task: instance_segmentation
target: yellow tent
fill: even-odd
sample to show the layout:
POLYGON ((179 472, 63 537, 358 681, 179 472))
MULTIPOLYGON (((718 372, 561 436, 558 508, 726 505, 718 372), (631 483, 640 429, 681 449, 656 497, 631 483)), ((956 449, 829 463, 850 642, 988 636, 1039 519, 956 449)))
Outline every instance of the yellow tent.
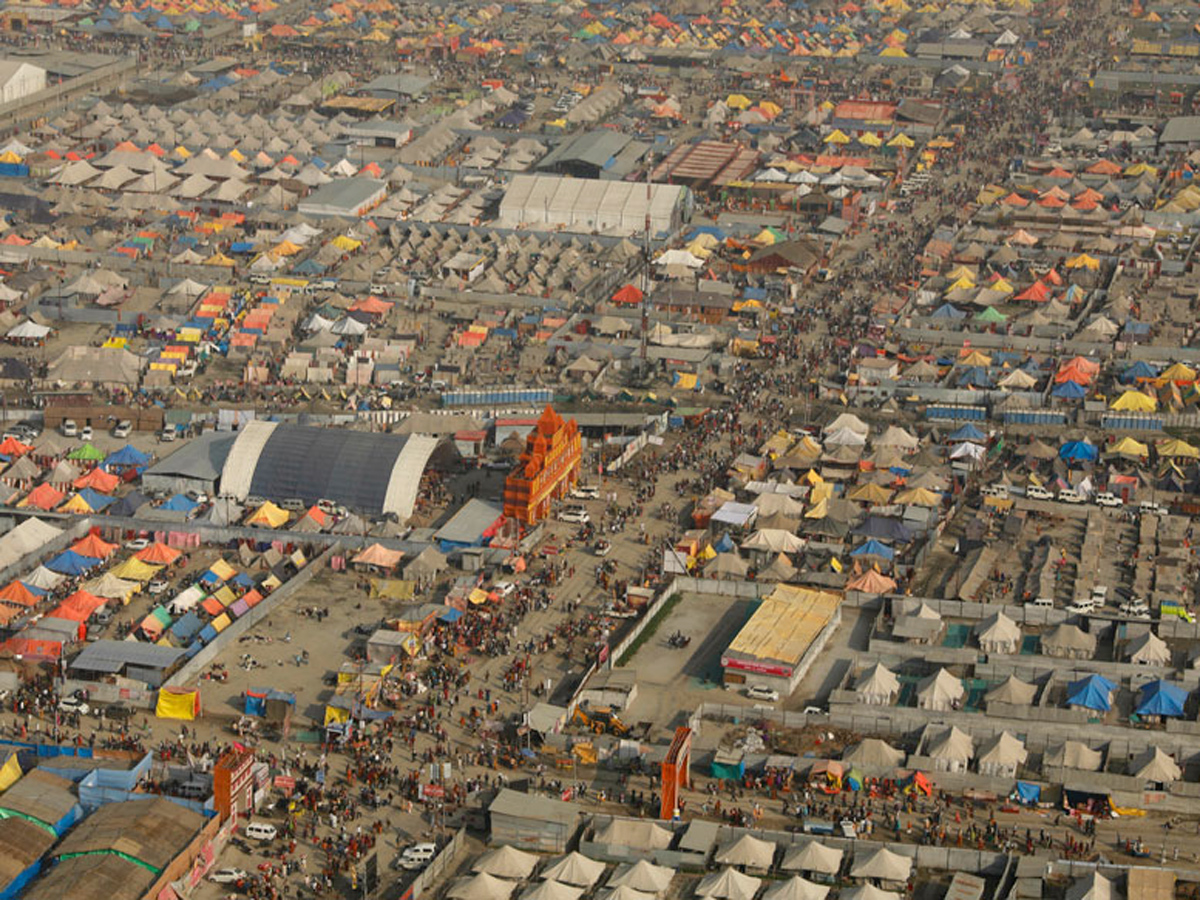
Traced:
POLYGON ((887 142, 887 147, 900 148, 911 148, 915 146, 915 142, 904 134, 900 133, 887 142))
POLYGON ((1005 293, 1013 293, 1014 289, 1008 281, 1003 278, 999 278, 988 286, 990 290, 999 291, 1005 293))
POLYGON ((886 48, 879 54, 881 57, 904 58, 908 58, 909 54, 900 46, 892 46, 886 48))
POLYGON ((1126 168, 1124 172, 1125 176, 1139 176, 1144 174, 1148 174, 1152 177, 1157 177, 1158 173, 1158 169, 1150 164, 1143 162, 1138 162, 1126 168))
POLYGON ((764 228, 760 233, 753 238, 754 242, 766 245, 772 245, 776 243, 778 239, 777 233, 768 228, 764 228))
POLYGON ((327 705, 325 708, 324 725, 339 724, 348 721, 350 716, 349 709, 327 705))
POLYGON ((843 145, 851 143, 851 138, 839 129, 836 129, 824 138, 824 143, 829 143, 843 145))
POLYGON ((1098 259, 1092 257, 1085 253, 1069 259, 1065 263, 1066 267, 1071 269, 1084 268, 1091 270, 1098 270, 1100 264, 1098 259))
POLYGON ((77 514, 90 514, 94 511, 80 494, 74 494, 64 503, 58 507, 58 512, 77 514))
POLYGON ((272 253, 282 256, 289 256, 294 255, 299 252, 302 248, 290 241, 284 240, 273 248, 272 253))
POLYGON ((1157 402, 1155 398, 1137 390, 1127 390, 1110 404, 1110 409, 1121 411, 1152 412, 1157 409, 1157 402))
POLYGON ((5 791, 20 779, 23 773, 19 763, 17 754, 14 752, 9 755, 4 765, 0 769, 0 792, 5 791))
POLYGON ((22 162, 22 158, 12 151, 10 150, 0 155, 0 163, 14 164, 18 164, 22 162))
POLYGON ((1132 458, 1138 458, 1148 456, 1149 449, 1147 445, 1137 441, 1131 437, 1127 436, 1107 451, 1107 455, 1117 455, 1132 458))
POLYGON ((202 263, 206 265, 225 267, 235 267, 235 261, 218 251, 202 263))
POLYGON ((925 488, 915 488, 900 493, 894 499, 895 504, 931 507, 937 507, 940 503, 940 496, 925 488))
POLYGON ((882 146, 882 140, 873 133, 871 132, 866 132, 858 138, 858 142, 865 146, 876 148, 882 146))
POLYGON ((1159 377, 1168 381, 1177 382, 1186 382, 1195 381, 1197 377, 1196 371, 1182 363, 1177 362, 1161 373, 1159 377))
POLYGON ((1161 442, 1156 446, 1159 457, 1176 457, 1200 459, 1200 449, 1182 440, 1171 438, 1161 442))
POLYGON ((246 157, 235 147, 229 152, 228 157, 240 163, 245 161, 246 157))
POLYGON ((945 277, 949 280, 953 280, 965 278, 973 282, 976 274, 967 266, 961 264, 945 274, 945 277))
POLYGON ((828 514, 826 499, 823 499, 814 504, 804 513, 804 517, 810 519, 824 519, 828 514))
POLYGON ((362 245, 361 241, 353 239, 345 235, 341 235, 331 241, 335 246, 344 251, 349 252, 356 250, 362 245))
POLYGON ((849 494, 847 499, 857 502, 864 502, 874 505, 884 505, 892 498, 892 492, 878 484, 872 482, 868 482, 859 486, 849 494))
POLYGON ((200 709, 200 698, 199 691, 179 688, 161 688, 158 694, 155 714, 157 718, 189 721, 194 720, 200 709))
POLYGON ((232 578, 237 574, 237 570, 222 558, 218 558, 208 569, 221 581, 227 581, 232 578))
POLYGON ((163 568, 143 562, 135 557, 130 557, 122 563, 111 570, 111 574, 121 579, 139 582, 145 582, 150 580, 163 568))
POLYGON ((975 283, 968 278, 964 276, 951 283, 946 290, 947 293, 957 290, 969 290, 976 287, 975 283))
POLYGON ((968 366, 988 366, 992 363, 992 358, 978 350, 973 350, 961 359, 961 364, 968 366))
POLYGON ((246 525, 254 525, 272 528, 278 528, 287 523, 289 514, 268 500, 246 520, 246 525))

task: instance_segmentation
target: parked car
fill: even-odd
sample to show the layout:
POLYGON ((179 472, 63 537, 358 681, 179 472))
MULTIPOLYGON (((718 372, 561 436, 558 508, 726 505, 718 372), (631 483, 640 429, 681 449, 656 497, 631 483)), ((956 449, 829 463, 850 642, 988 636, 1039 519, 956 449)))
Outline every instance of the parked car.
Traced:
POLYGON ((570 492, 570 496, 575 499, 599 499, 599 488, 593 485, 578 485, 570 492))
POLYGON ((590 521, 590 517, 586 510, 581 507, 566 507, 560 510, 557 517, 560 521, 573 524, 588 524, 590 521))
POLYGON ((275 826, 268 823, 254 822, 247 826, 244 833, 250 839, 261 841, 269 841, 274 840, 277 835, 277 830, 275 826))
POLYGON ((79 437, 83 442, 91 441, 93 437, 93 429, 91 425, 86 425, 79 431, 79 437))
POLYGON ((164 443, 173 442, 176 440, 178 435, 176 429, 172 427, 165 427, 158 433, 159 441, 164 443))
POLYGON ((1085 497, 1071 488, 1064 488, 1057 493, 1057 501, 1072 504, 1081 504, 1085 502, 1085 497))
POLYGON ((1150 618, 1150 611, 1148 606, 1144 601, 1138 600, 1132 600, 1122 604, 1118 609, 1122 614, 1138 618, 1150 618))
POLYGON ((1124 501, 1113 493, 1106 491, 1098 493, 1095 497, 1095 501, 1097 505, 1105 507, 1120 507, 1124 505, 1124 501))
POLYGON ((1078 614, 1089 614, 1095 611, 1096 605, 1095 601, 1091 598, 1074 600, 1067 608, 1067 612, 1078 614))
POLYGON ((216 870, 209 875, 209 880, 218 884, 236 884, 246 880, 250 877, 247 872, 238 868, 231 867, 216 870))
POLYGON ((159 594, 166 590, 169 586, 169 582, 163 579, 155 579, 150 581, 147 587, 148 592, 153 595, 159 594))
POLYGON ((151 540, 147 538, 136 538, 125 543, 125 548, 135 551, 140 551, 150 546, 151 540))
POLYGON ((1053 499, 1053 494, 1048 490, 1040 486, 1034 485, 1026 488, 1026 498, 1036 500, 1048 500, 1053 499))
POLYGON ((75 713, 81 716, 85 716, 89 713, 90 708, 86 702, 77 697, 72 696, 62 697, 58 704, 58 711, 65 713, 75 713))
POLYGON ((752 685, 746 689, 746 696, 751 699, 772 702, 778 701, 779 697, 778 691, 762 685, 752 685))
POLYGON ((120 420, 115 426, 112 431, 113 438, 123 439, 128 437, 132 430, 132 424, 130 420, 120 420))
POLYGON ((63 436, 68 437, 76 437, 78 434, 78 426, 74 419, 64 419, 60 426, 60 430, 63 436))
POLYGON ((1138 507, 1139 514, 1150 514, 1164 516, 1168 515, 1168 510, 1156 501, 1143 500, 1139 502, 1138 507))

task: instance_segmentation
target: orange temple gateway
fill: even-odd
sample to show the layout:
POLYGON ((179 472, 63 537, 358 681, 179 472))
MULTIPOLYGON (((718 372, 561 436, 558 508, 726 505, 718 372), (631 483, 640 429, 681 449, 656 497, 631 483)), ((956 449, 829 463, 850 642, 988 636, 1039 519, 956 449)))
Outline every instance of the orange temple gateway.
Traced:
POLYGON ((578 482, 581 459, 581 440, 575 419, 565 420, 548 405, 527 440, 516 467, 507 478, 504 493, 504 514, 526 524, 534 524, 549 515, 552 501, 565 496, 578 482))

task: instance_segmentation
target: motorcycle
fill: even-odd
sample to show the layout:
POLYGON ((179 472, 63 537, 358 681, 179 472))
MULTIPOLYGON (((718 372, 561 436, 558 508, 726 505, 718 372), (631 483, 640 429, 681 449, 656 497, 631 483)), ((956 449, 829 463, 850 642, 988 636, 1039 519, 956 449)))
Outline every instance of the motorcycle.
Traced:
POLYGON ((676 631, 668 637, 668 645, 675 649, 680 649, 688 647, 691 640, 690 636, 684 635, 682 632, 676 631))

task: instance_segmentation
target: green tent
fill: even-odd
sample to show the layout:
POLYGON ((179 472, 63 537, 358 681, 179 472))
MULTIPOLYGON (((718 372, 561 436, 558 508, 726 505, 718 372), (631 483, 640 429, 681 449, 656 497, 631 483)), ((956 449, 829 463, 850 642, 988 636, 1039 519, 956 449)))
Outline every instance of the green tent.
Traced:
POLYGON ((1007 317, 994 307, 987 307, 975 316, 975 321, 990 323, 1001 323, 1006 321, 1007 317))
POLYGON ((70 460, 99 462, 105 458, 106 454, 88 442, 70 452, 67 457, 70 460))

